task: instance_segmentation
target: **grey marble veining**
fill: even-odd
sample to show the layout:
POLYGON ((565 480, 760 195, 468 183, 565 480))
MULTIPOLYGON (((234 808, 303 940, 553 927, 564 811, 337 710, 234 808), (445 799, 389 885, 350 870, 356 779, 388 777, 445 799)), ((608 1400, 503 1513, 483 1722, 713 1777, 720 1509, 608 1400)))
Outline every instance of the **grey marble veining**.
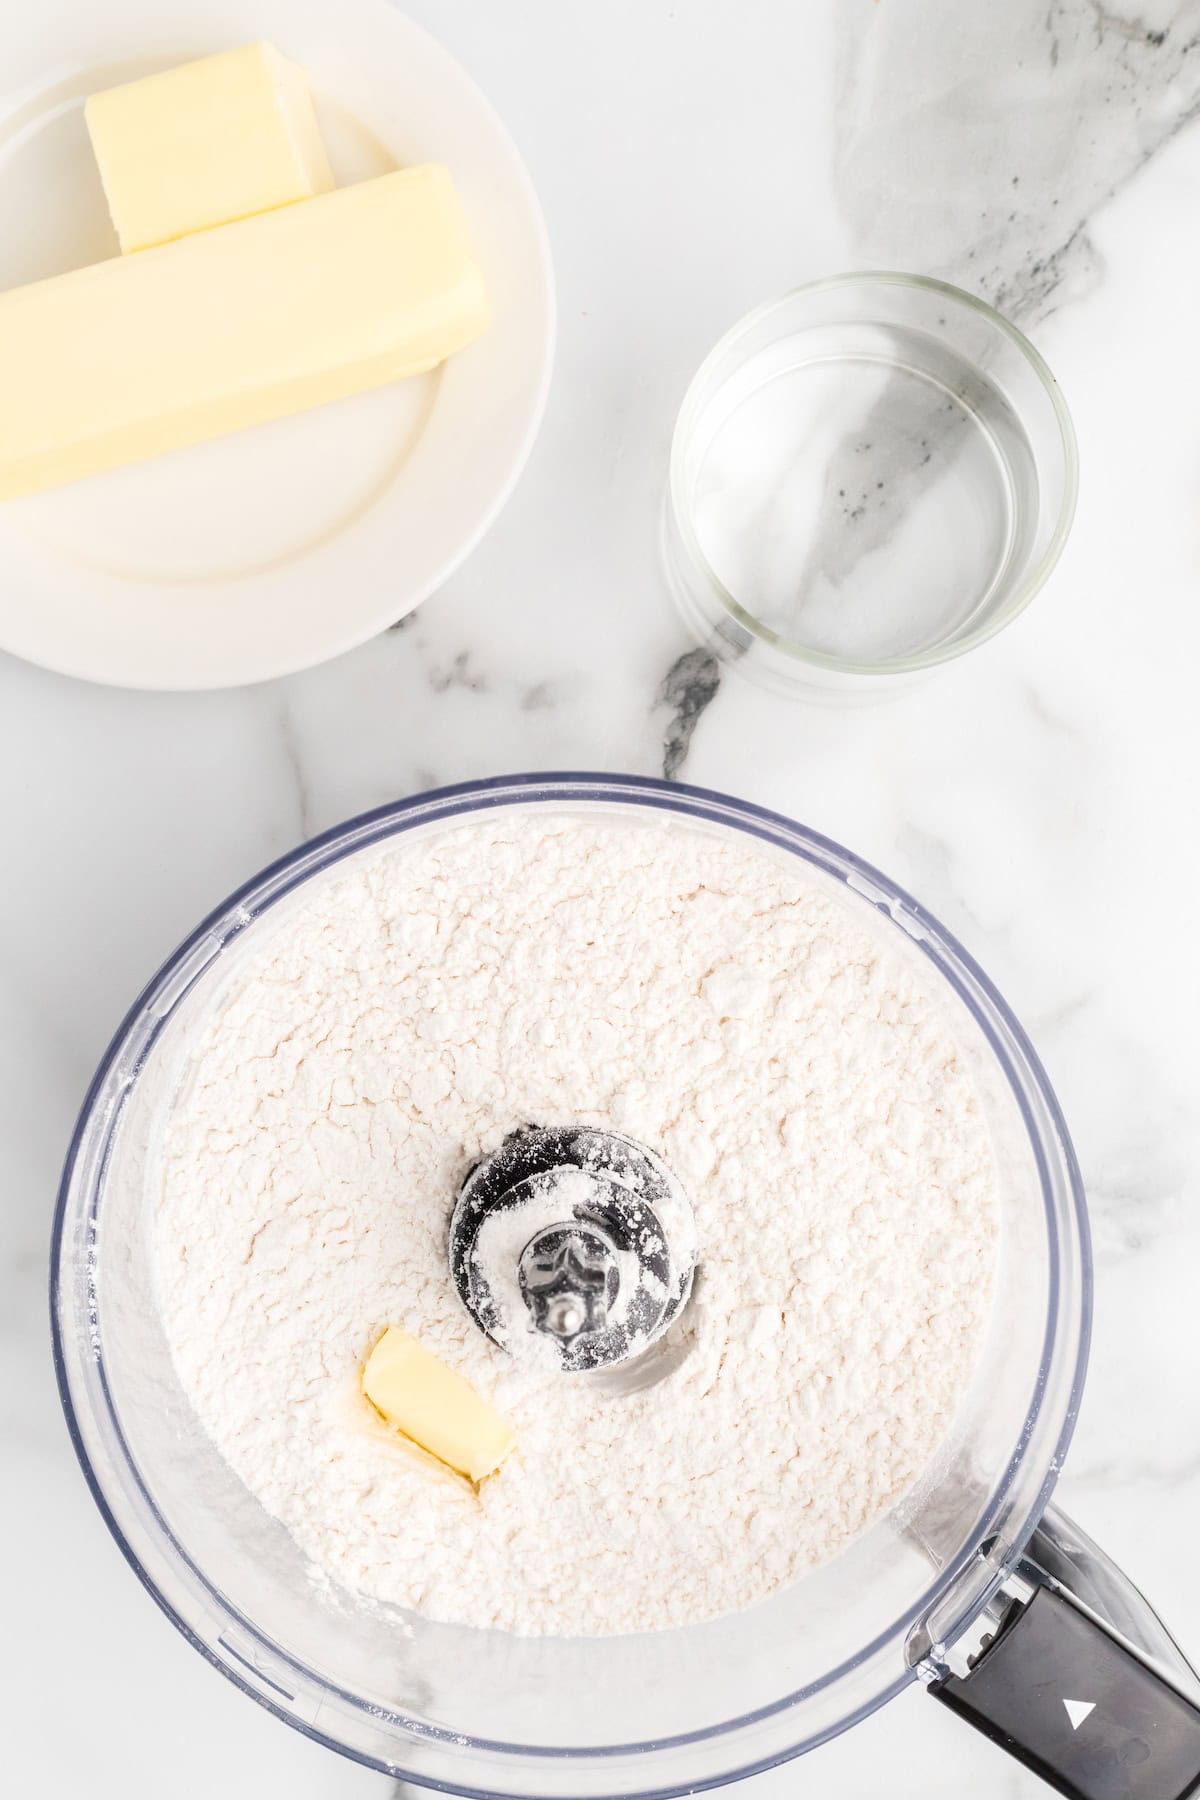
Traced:
MULTIPOLYGON (((1162 4, 1124 12, 1092 0, 1009 0, 1005 5, 958 7, 951 29, 941 0, 882 1, 838 9, 833 174, 839 205, 848 229, 848 267, 887 268, 939 277, 982 297, 1026 330, 1091 291, 1104 272, 1089 231, 1091 216, 1200 115, 1200 4, 1162 4)), ((863 493, 856 511, 827 530, 814 546, 801 592, 819 575, 838 585, 865 555, 888 548, 905 506, 919 502, 930 470, 901 465, 891 473, 885 494, 863 493)), ((682 695, 664 744, 664 772, 680 775, 698 718, 720 691, 712 670, 699 687, 679 677, 693 662, 673 666, 663 686, 682 695)), ((926 435, 942 463, 961 451, 962 422, 931 396, 926 435)), ((855 442, 848 437, 844 453, 829 466, 827 486, 857 498, 855 442)), ((781 619, 766 613, 781 630, 798 614, 790 601, 781 619)), ((870 413, 857 423, 855 439, 873 434, 870 413)), ((890 404, 885 394, 877 411, 885 418, 890 404)))
POLYGON ((847 6, 840 15, 836 183, 857 252, 871 265, 919 269, 974 290, 1025 328, 1092 289, 1103 269, 1088 231, 1093 214, 1200 113, 1200 5, 1163 0, 1125 9, 1090 0, 1007 0, 1004 5, 957 8, 952 27, 937 0, 904 6, 883 1, 876 7, 847 6))

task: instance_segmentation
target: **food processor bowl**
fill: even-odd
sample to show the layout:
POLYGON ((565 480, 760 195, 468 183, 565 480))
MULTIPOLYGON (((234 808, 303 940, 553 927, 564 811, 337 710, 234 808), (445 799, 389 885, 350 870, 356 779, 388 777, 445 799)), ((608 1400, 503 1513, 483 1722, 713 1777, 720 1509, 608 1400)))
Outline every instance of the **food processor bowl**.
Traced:
POLYGON ((58 1381, 75 1448, 99 1508, 141 1582, 188 1639, 236 1684, 298 1730, 372 1767, 449 1792, 510 1796, 644 1796, 680 1793, 728 1781, 802 1753, 855 1723, 916 1679, 954 1683, 953 1647, 977 1622, 1013 1605, 1014 1570, 1049 1501, 1076 1416, 1087 1353, 1091 1276, 1084 1202, 1077 1164, 1054 1096, 1024 1032, 973 960, 913 898, 838 845, 782 817, 719 794, 631 776, 533 775, 492 780, 418 796, 346 823, 276 863, 211 915, 156 974, 121 1026, 89 1090, 66 1162, 52 1244, 52 1313, 58 1381), (800 859, 918 972, 940 1004, 973 1077, 995 1150, 1001 1223, 991 1324, 951 1429, 930 1465, 893 1510, 825 1566, 747 1610, 690 1627, 615 1638, 528 1638, 443 1624, 342 1590, 314 1573, 292 1540, 227 1467, 202 1428, 176 1374, 155 1303, 149 1251, 149 1159, 155 1128, 171 1098, 171 1068, 205 1002, 255 936, 278 924, 307 884, 375 846, 473 823, 496 810, 663 823, 754 840, 766 856, 800 859))

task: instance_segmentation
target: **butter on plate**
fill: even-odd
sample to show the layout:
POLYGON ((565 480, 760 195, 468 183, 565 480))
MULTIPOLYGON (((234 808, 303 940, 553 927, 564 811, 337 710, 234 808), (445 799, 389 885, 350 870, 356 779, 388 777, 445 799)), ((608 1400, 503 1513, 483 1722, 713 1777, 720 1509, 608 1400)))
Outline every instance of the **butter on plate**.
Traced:
POLYGON ((109 209, 123 252, 134 252, 332 190, 334 183, 304 72, 264 42, 206 57, 96 94, 85 103, 85 117, 109 209))
POLYGON ((389 1423, 445 1464, 476 1483, 494 1472, 513 1450, 516 1441, 513 1427, 477 1393, 469 1382, 403 1330, 389 1326, 369 1356, 362 1372, 363 1394, 389 1423))
POLYGON ((0 294, 0 499, 12 498, 215 437, 429 370, 480 336, 491 314, 459 198, 449 171, 438 164, 407 169, 0 294))

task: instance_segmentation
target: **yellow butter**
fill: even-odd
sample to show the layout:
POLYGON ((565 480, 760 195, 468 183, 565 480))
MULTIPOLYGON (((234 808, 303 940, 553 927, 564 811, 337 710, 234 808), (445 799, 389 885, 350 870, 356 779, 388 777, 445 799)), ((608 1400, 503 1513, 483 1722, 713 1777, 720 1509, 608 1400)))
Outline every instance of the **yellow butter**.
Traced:
POLYGON ((211 56, 96 94, 86 102, 85 117, 113 222, 123 251, 131 252, 253 215, 332 189, 334 185, 304 72, 264 42, 211 56))
POLYGON ((488 303, 456 190, 447 169, 428 165, 387 175, 125 258, 117 258, 0 295, 0 498, 10 498, 213 437, 427 370, 478 337, 489 321, 488 303))
POLYGON ((361 1385, 368 1399, 390 1423, 450 1467, 477 1482, 495 1471, 515 1447, 515 1433, 506 1420, 481 1398, 469 1382, 405 1332, 394 1327, 387 1329, 365 1364, 361 1385))

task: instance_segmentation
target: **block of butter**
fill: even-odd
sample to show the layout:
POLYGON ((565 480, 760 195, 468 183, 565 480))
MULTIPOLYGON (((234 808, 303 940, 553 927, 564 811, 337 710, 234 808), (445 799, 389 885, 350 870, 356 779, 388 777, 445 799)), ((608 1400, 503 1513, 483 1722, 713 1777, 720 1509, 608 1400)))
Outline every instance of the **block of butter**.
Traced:
POLYGON ((488 325, 489 307, 457 192, 446 168, 426 165, 389 174, 124 258, 115 258, 0 295, 0 499, 18 496, 275 418, 430 369, 475 339, 488 325))
POLYGON ((515 1434, 510 1424, 477 1393, 470 1383, 405 1332, 391 1326, 384 1333, 364 1365, 362 1384, 366 1397, 389 1422, 444 1463, 476 1482, 494 1472, 515 1447, 515 1434))
POLYGON ((304 72, 263 42, 191 62, 96 94, 86 101, 85 116, 113 223, 123 252, 135 251, 262 212, 332 189, 334 185, 304 72))

